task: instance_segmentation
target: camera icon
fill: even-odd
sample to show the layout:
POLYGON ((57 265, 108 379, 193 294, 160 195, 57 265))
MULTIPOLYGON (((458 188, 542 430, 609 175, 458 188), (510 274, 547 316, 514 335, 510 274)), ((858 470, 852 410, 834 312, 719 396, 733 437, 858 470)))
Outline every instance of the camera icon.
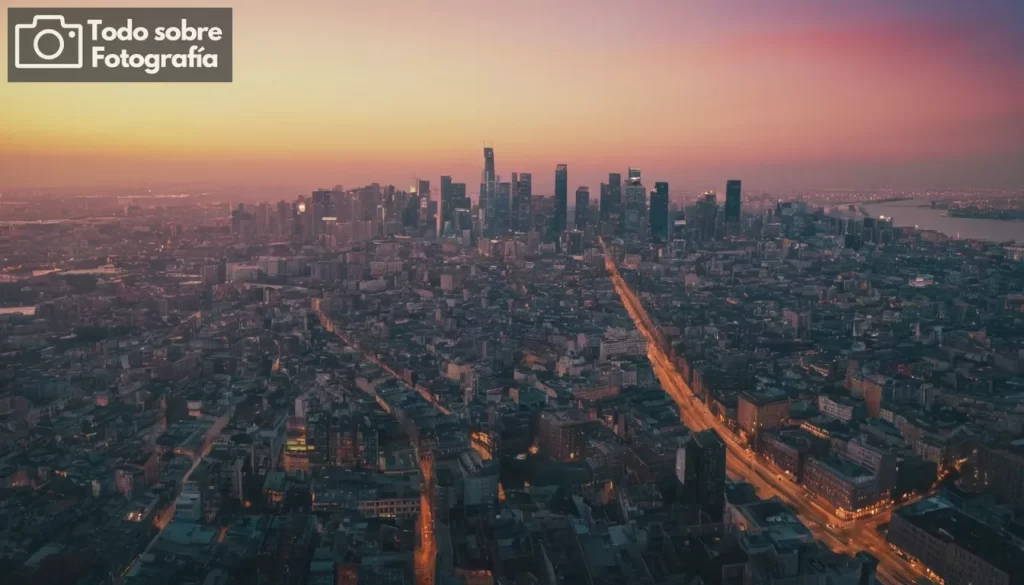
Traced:
POLYGON ((83 65, 83 26, 79 24, 68 24, 62 15, 35 15, 31 24, 19 24, 15 25, 14 44, 14 67, 18 69, 81 69, 83 65))

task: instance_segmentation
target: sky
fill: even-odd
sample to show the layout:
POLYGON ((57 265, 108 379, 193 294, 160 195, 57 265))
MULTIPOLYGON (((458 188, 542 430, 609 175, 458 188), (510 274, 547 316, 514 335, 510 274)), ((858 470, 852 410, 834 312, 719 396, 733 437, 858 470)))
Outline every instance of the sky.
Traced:
MULTIPOLYGON (((722 191, 727 178, 741 178, 749 189, 1024 187, 1024 2, 1017 0, 521 0, 503 2, 472 0, 223 0, 172 4, 233 7, 234 14, 234 82, 226 84, 4 84, 0 90, 0 189, 230 184, 272 187, 292 196, 323 185, 352 187, 372 182, 407 187, 416 176, 437 182, 444 173, 476 190, 483 164, 482 147, 493 145, 499 175, 531 171, 537 194, 552 191, 555 164, 568 163, 570 189, 587 184, 594 192, 607 174, 641 166, 645 182, 669 181, 674 192, 722 191)), ((81 6, 81 1, 17 0, 16 6, 81 6)), ((106 1, 101 6, 166 6, 166 0, 106 1)))

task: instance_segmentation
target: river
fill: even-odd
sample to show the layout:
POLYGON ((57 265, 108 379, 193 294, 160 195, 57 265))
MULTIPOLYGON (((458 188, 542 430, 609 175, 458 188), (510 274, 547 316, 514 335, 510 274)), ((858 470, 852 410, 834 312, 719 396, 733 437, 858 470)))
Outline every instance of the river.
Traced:
POLYGON ((947 217, 945 210, 931 209, 929 200, 919 199, 878 204, 864 205, 864 209, 873 216, 892 216, 896 227, 916 227, 926 230, 933 230, 957 239, 979 239, 999 242, 1011 240, 1024 243, 1024 221, 1009 221, 986 219, 947 217))

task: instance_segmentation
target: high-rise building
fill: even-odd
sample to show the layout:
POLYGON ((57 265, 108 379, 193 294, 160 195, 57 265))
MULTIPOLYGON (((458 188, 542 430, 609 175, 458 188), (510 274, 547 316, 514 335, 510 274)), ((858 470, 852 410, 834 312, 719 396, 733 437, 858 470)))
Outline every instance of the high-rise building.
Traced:
POLYGON ((715 430, 710 429, 690 435, 683 446, 678 449, 676 454, 675 475, 681 486, 682 500, 685 505, 698 505, 701 511, 712 522, 721 522, 725 506, 726 456, 725 444, 715 430))
POLYGON ((621 193, 622 184, 621 173, 609 173, 609 195, 612 206, 612 211, 621 211, 621 209, 617 209, 621 204, 622 191, 621 193))
POLYGON ((628 170, 628 184, 633 185, 639 185, 642 183, 641 176, 641 169, 636 167, 630 167, 628 170))
POLYGON ((665 242, 669 240, 669 186, 667 182, 656 182, 654 191, 651 192, 649 216, 649 224, 652 240, 655 242, 665 242))
POLYGON ((275 229, 275 235, 288 239, 294 235, 295 224, 293 207, 291 203, 281 200, 277 205, 277 209, 275 229))
POLYGON ((605 200, 602 198, 602 209, 603 221, 606 225, 602 228, 604 233, 620 233, 622 226, 622 186, 621 175, 618 173, 610 173, 607 188, 607 213, 605 210, 605 200))
POLYGON ((426 205, 422 224, 424 235, 428 237, 437 237, 438 213, 438 203, 436 200, 424 199, 426 205))
POLYGON ((437 223, 436 212, 437 214, 436 202, 432 202, 429 180, 418 180, 417 192, 420 199, 420 211, 419 226, 424 234, 436 235, 437 223), (431 214, 431 203, 434 203, 433 214, 431 214))
POLYGON ((717 238, 718 211, 717 196, 715 192, 705 192, 700 200, 696 203, 696 211, 695 226, 697 239, 702 241, 713 240, 717 238))
POLYGON ((568 185, 566 164, 560 164, 556 166, 555 177, 555 207, 553 217, 552 226, 551 241, 556 241, 567 228, 567 195, 568 185))
POLYGON ((454 235, 461 235, 462 230, 472 228, 462 226, 458 218, 460 210, 464 210, 468 215, 471 208, 471 202, 466 194, 467 190, 465 183, 456 183, 450 182, 450 177, 442 177, 442 201, 441 235, 447 236, 454 235), (448 194, 445 200, 445 178, 449 180, 447 187, 448 194))
POLYGON ((589 187, 585 186, 581 186, 576 190, 575 201, 575 225, 576 229, 581 231, 586 229, 587 219, 589 212, 589 187))
POLYGON ((311 199, 312 209, 306 212, 312 211, 312 226, 314 238, 323 235, 324 230, 323 221, 325 217, 336 217, 334 206, 336 200, 334 191, 325 189, 313 191, 311 199))
POLYGON ((608 183, 601 182, 599 190, 599 223, 603 225, 607 224, 609 219, 609 215, 611 211, 610 190, 608 183))
POLYGON ((687 229, 687 224, 685 211, 680 210, 672 213, 673 217, 671 228, 671 237, 673 241, 680 241, 684 240, 687 229))
POLYGON ((511 205, 512 187, 511 183, 505 182, 498 182, 496 186, 494 202, 493 226, 490 231, 492 235, 499 236, 507 233, 510 225, 510 211, 511 205))
POLYGON ((495 195, 497 178, 495 170, 494 150, 490 147, 484 147, 484 154, 485 163, 481 181, 479 201, 479 207, 481 215, 482 226, 485 233, 490 233, 491 224, 493 223, 494 211, 494 199, 495 195))
POLYGON ((440 198, 441 202, 440 209, 440 233, 444 234, 446 227, 452 225, 454 218, 454 197, 452 176, 442 176, 440 180, 440 198))
POLYGON ((631 167, 628 171, 628 181, 624 191, 622 207, 623 217, 623 235, 637 237, 642 237, 647 216, 646 190, 642 184, 640 169, 631 167))
POLYGON ((456 235, 464 235, 466 231, 472 231, 473 227, 473 220, 471 210, 468 206, 463 208, 457 208, 455 212, 455 231, 456 235))
POLYGON ((741 217, 741 180, 728 180, 726 187, 725 216, 725 222, 729 235, 734 235, 739 233, 741 217))
POLYGON ((406 205, 402 213, 402 225, 408 230, 407 233, 412 232, 417 232, 420 222, 420 210, 421 204, 419 195, 413 187, 406 201, 406 205))
POLYGON ((529 173, 519 173, 515 178, 513 182, 513 197, 512 230, 518 232, 528 232, 532 225, 532 175, 529 173))

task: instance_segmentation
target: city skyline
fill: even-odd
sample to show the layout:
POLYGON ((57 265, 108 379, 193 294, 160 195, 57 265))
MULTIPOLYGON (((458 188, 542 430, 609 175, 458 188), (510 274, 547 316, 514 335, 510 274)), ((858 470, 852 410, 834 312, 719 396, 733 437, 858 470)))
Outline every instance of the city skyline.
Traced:
MULTIPOLYGON (((969 6, 950 1, 827 5, 792 0, 767 7, 748 2, 645 3, 631 8, 629 26, 622 26, 622 7, 612 2, 565 2, 553 7, 529 0, 510 6, 483 6, 452 0, 423 5, 394 0, 370 5, 315 3, 317 9, 290 14, 262 1, 234 5, 236 70, 232 84, 7 84, 0 100, 9 121, 0 131, 0 188, 84 188, 171 184, 240 184, 306 191, 317 185, 383 183, 407 187, 414 177, 450 176, 475 190, 480 148, 487 142, 499 151, 502 178, 514 171, 535 173, 534 193, 554 193, 552 166, 563 162, 573 168, 572 184, 596 187, 609 173, 632 165, 689 193, 722 186, 728 178, 742 177, 751 189, 852 188, 1020 187, 1024 182, 1024 92, 1022 6, 1008 0, 992 0, 969 6)), ((116 6, 157 4, 145 2, 112 2, 116 6)), ((27 5, 75 4, 31 1, 27 5)))

